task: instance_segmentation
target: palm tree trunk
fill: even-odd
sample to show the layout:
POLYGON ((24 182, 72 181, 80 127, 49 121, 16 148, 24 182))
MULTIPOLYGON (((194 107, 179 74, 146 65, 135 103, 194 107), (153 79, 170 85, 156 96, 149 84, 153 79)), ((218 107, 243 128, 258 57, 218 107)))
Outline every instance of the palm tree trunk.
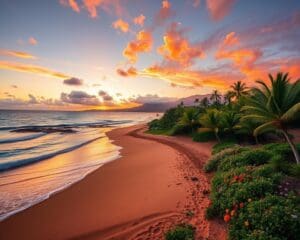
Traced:
POLYGON ((287 131, 286 130, 282 130, 282 132, 291 148, 297 163, 298 165, 300 162, 300 158, 299 153, 295 145, 292 141, 287 131))
POLYGON ((216 129, 214 130, 215 136, 216 138, 219 143, 221 142, 220 138, 218 134, 218 130, 216 129))

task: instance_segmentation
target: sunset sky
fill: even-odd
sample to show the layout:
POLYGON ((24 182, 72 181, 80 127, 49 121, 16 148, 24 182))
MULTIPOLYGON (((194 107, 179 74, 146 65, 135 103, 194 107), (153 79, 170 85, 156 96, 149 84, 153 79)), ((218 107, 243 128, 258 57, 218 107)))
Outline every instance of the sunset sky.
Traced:
POLYGON ((154 102, 167 101, 196 94, 206 94, 215 89, 225 92, 232 83, 240 79, 250 86, 258 79, 267 79, 267 74, 279 71, 288 71, 293 79, 300 78, 300 0, 294 0, 120 0, 4 0, 0 0, 0 109, 47 109, 64 110, 113 109, 133 107, 146 102, 154 102))

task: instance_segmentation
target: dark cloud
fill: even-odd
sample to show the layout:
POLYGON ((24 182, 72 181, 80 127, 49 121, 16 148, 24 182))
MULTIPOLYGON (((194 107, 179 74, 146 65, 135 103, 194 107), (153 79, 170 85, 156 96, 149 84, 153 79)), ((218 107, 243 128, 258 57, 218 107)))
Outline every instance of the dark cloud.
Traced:
POLYGON ((61 93, 61 101, 66 103, 77 104, 85 105, 94 106, 100 105, 101 103, 98 98, 94 95, 91 95, 83 91, 72 91, 72 92, 68 94, 66 93, 61 93))
POLYGON ((16 85, 11 85, 12 88, 18 88, 18 86, 16 85))
POLYGON ((31 104, 35 104, 39 103, 37 99, 34 95, 30 94, 28 94, 29 99, 28 103, 31 104))
POLYGON ((98 94, 99 94, 100 97, 102 97, 103 101, 108 102, 109 102, 113 100, 113 97, 111 96, 106 92, 102 90, 100 90, 98 94))
POLYGON ((137 69, 133 67, 131 67, 126 70, 120 69, 120 68, 115 71, 121 76, 124 77, 136 76, 137 74, 137 69))
POLYGON ((73 78, 65 79, 63 82, 64 84, 72 86, 79 86, 83 85, 83 80, 82 80, 78 78, 72 77, 73 78))
POLYGON ((149 103, 157 103, 170 102, 178 100, 177 98, 165 97, 161 97, 156 94, 148 94, 143 96, 139 95, 139 96, 135 98, 134 98, 129 99, 134 102, 142 104, 149 103))

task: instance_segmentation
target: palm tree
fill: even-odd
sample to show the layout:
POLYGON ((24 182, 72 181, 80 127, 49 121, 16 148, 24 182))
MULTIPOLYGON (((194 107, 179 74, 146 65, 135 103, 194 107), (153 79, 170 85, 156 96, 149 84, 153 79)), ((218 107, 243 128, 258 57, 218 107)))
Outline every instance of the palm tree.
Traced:
POLYGON ((202 126, 199 130, 201 132, 210 132, 210 131, 214 133, 217 140, 220 142, 220 138, 218 134, 219 133, 220 121, 220 112, 216 109, 211 109, 207 110, 205 114, 204 114, 200 117, 199 121, 202 126))
POLYGON ((189 127, 192 131, 192 134, 196 125, 197 126, 199 124, 198 119, 199 111, 194 108, 189 108, 185 110, 182 117, 181 118, 179 122, 180 125, 183 126, 189 127))
POLYGON ((232 85, 231 86, 233 94, 233 96, 234 96, 238 99, 240 99, 241 96, 246 95, 248 91, 248 87, 246 87, 246 84, 241 82, 242 81, 238 81, 232 85))
POLYGON ((214 104, 218 105, 219 103, 220 105, 221 96, 217 90, 214 90, 211 95, 210 98, 210 100, 212 100, 214 104))
POLYGON ((300 111, 300 79, 294 83, 291 83, 288 74, 278 73, 275 80, 272 75, 269 75, 270 81, 270 86, 268 86, 262 81, 256 81, 262 88, 253 88, 253 95, 249 97, 248 102, 242 109, 247 114, 244 118, 252 119, 259 123, 259 126, 254 131, 254 137, 269 130, 276 129, 282 133, 292 150, 298 165, 300 162, 299 154, 287 130, 289 123, 296 120, 300 111))
POLYGON ((232 91, 227 91, 224 97, 229 105, 230 104, 231 104, 232 99, 235 95, 236 94, 232 91))
POLYGON ((224 129, 224 131, 227 131, 229 133, 233 133, 239 123, 240 119, 240 115, 237 112, 233 111, 223 111, 221 115, 221 124, 224 129))
POLYGON ((201 106, 206 108, 207 107, 209 106, 209 101, 207 97, 204 97, 200 102, 200 104, 201 106))

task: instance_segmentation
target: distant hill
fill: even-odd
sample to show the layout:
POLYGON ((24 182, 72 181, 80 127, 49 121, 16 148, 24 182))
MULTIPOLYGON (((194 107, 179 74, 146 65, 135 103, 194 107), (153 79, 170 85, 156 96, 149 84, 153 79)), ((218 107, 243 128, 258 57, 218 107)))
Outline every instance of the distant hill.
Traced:
POLYGON ((207 94, 203 95, 195 95, 184 98, 179 99, 175 101, 166 102, 156 103, 146 103, 138 107, 127 109, 122 111, 127 111, 146 112, 163 112, 170 108, 175 107, 181 103, 182 101, 185 106, 192 106, 197 104, 199 103, 195 103, 195 101, 197 98, 200 102, 203 98, 208 97, 209 99, 210 94, 207 94))

